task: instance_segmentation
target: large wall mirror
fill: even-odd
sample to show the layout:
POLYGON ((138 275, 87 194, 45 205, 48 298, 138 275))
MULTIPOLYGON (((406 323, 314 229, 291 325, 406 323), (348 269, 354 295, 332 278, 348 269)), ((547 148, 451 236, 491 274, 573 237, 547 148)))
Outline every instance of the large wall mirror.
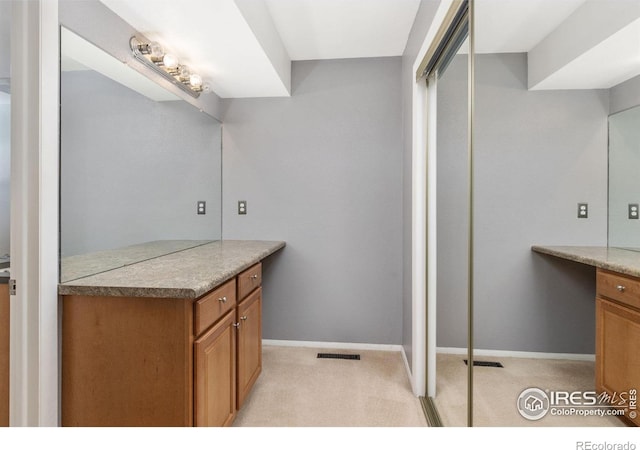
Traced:
POLYGON ((640 185, 640 105, 609 116, 609 201, 608 243, 610 247, 618 247, 636 251, 640 251, 640 185))
POLYGON ((10 242, 10 132, 11 113, 10 66, 11 2, 0 2, 0 282, 9 276, 2 270, 9 266, 10 242))
POLYGON ((65 282, 216 240, 221 239, 221 123, 189 104, 68 29, 61 27, 60 117, 61 123, 60 247, 61 261, 61 281, 65 282), (198 214, 198 201, 206 201, 205 214, 198 214))

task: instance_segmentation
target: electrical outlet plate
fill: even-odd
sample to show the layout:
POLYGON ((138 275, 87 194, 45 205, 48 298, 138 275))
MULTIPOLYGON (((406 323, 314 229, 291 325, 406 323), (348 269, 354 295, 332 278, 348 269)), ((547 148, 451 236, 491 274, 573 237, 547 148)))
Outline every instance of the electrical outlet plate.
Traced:
POLYGON ((206 213, 206 202, 204 201, 198 201, 197 204, 197 214, 200 215, 205 215, 206 213))
POLYGON ((639 219, 639 215, 640 211, 639 208, 639 204, 628 204, 628 219, 634 220, 639 219))
POLYGON ((246 215, 247 213, 247 201, 241 200, 242 201, 238 201, 238 214, 241 215, 246 215))
POLYGON ((578 203, 577 217, 580 218, 588 218, 588 204, 586 203, 578 203))

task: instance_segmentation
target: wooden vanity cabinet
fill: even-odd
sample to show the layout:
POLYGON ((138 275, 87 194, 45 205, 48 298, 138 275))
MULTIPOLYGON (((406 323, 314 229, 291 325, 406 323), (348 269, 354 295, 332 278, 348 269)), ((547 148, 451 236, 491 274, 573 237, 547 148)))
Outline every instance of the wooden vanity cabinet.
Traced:
POLYGON ((194 299, 173 299, 142 297, 63 296, 62 337, 62 425, 67 426, 168 427, 193 425, 194 396, 193 389, 194 299))
POLYGON ((262 368, 262 329, 261 324, 262 288, 257 288, 245 299, 240 303, 237 309, 237 320, 239 324, 238 333, 237 374, 237 397, 238 409, 243 405, 244 401, 261 372, 262 368))
POLYGON ((640 279, 604 270, 598 268, 597 277, 596 322, 596 388, 598 392, 605 392, 611 396, 623 394, 630 396, 629 408, 625 415, 626 419, 636 425, 640 425, 640 408, 637 397, 640 386, 640 279))
POLYGON ((261 321, 261 265, 257 264, 198 299, 173 299, 138 297, 63 296, 62 379, 62 426, 229 426, 260 373, 262 366, 261 321))
POLYGON ((10 320, 10 299, 9 295, 8 284, 0 284, 0 427, 9 427, 9 350, 10 352, 9 340, 10 336, 9 332, 10 320))

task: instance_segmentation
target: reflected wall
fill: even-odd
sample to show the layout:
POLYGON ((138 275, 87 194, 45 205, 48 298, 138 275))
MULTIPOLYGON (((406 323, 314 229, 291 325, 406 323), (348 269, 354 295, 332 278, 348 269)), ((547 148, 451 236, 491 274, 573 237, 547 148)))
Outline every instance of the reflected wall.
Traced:
POLYGON ((640 105, 609 116, 609 187, 608 224, 608 246, 617 247, 640 251, 640 116, 640 105))
POLYGON ((0 2, 0 270, 4 264, 8 264, 10 242, 10 117, 11 113, 10 96, 10 36, 11 26, 10 22, 11 12, 11 2, 0 2))
POLYGON ((60 113, 60 234, 61 278, 63 282, 221 239, 221 123, 81 37, 63 27, 61 33, 60 113), (200 201, 207 202, 203 215, 197 206, 200 201))
POLYGON ((220 204, 221 191, 220 124, 182 101, 157 102, 142 96, 93 70, 63 72, 61 76, 61 157, 61 253, 63 257, 126 246, 147 241, 167 239, 221 239, 220 204), (196 205, 199 200, 207 201, 207 215, 196 215, 196 205))

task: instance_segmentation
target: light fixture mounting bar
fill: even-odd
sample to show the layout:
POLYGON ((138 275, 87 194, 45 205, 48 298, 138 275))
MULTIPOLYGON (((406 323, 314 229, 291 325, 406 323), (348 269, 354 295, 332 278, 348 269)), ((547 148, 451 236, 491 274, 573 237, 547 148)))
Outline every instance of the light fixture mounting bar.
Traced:
POLYGON ((201 90, 194 90, 171 73, 163 68, 161 64, 154 62, 147 54, 143 53, 143 48, 147 47, 149 43, 142 40, 133 35, 130 39, 130 48, 134 57, 152 70, 166 79, 194 98, 198 98, 200 96, 201 90))

